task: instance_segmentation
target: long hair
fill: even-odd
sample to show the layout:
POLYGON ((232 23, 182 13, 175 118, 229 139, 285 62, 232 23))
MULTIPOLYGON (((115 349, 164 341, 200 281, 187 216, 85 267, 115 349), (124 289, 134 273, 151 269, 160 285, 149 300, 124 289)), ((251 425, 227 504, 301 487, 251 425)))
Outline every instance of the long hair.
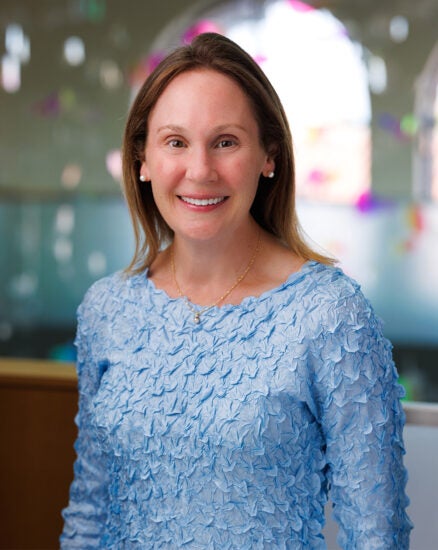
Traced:
POLYGON ((127 269, 127 273, 138 273, 151 265, 163 244, 173 238, 173 232, 161 215, 152 196, 151 186, 139 181, 139 171, 143 161, 150 113, 165 89, 177 75, 195 69, 210 69, 224 74, 238 84, 249 100, 258 125, 262 147, 275 159, 275 178, 268 180, 261 174, 255 198, 251 208, 251 215, 260 226, 276 237, 298 256, 306 260, 315 260, 328 264, 334 263, 332 259, 313 250, 305 241, 297 217, 295 205, 295 172, 292 139, 287 118, 280 100, 269 80, 257 64, 246 52, 230 39, 215 33, 205 33, 196 37, 191 44, 179 47, 167 56, 148 77, 139 91, 132 105, 126 125, 123 142, 123 169, 124 193, 132 220, 136 245, 133 259, 127 269))

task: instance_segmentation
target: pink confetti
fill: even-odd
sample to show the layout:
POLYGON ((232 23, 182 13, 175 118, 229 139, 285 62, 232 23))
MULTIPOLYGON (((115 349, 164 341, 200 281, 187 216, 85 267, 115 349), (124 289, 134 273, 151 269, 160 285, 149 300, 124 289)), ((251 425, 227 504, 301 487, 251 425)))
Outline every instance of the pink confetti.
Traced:
POLYGON ((147 68, 148 72, 152 72, 161 62, 164 58, 166 53, 162 52, 153 52, 147 59, 147 68))
POLYGON ((206 19, 207 20, 202 20, 196 23, 187 29, 184 33, 182 39, 183 43, 187 44, 191 43, 194 38, 199 35, 204 33, 213 32, 217 33, 222 34, 220 27, 214 22, 206 19))
POLYGON ((376 203, 370 191, 366 191, 360 195, 356 203, 356 209, 363 213, 367 213, 375 209, 376 207, 376 203))
POLYGON ((321 185, 329 181, 330 179, 329 175, 325 172, 323 170, 315 169, 308 174, 308 178, 307 179, 309 183, 317 185, 321 185))
POLYGON ((355 205, 356 209, 360 212, 366 214, 381 208, 391 206, 392 202, 386 198, 378 197, 370 191, 366 191, 358 197, 355 205))
POLYGON ((288 4, 296 11, 301 12, 307 12, 314 11, 315 8, 298 0, 288 0, 288 4))
POLYGON ((149 74, 155 69, 164 58, 166 54, 163 52, 158 51, 152 53, 148 56, 141 59, 139 63, 134 67, 129 76, 129 82, 131 86, 136 87, 136 86, 140 87, 149 74))
POLYGON ((259 65, 261 65, 267 61, 267 57, 265 55, 261 54, 257 54, 257 55, 253 57, 254 61, 259 65))

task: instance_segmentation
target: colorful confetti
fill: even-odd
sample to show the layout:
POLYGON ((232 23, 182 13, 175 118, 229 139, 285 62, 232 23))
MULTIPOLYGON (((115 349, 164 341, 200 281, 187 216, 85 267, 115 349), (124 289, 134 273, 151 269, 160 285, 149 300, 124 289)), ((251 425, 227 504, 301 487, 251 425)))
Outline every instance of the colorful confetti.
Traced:
POLYGON ((261 54, 258 54, 253 57, 253 58, 255 62, 259 65, 261 65, 267 61, 267 57, 265 55, 261 54))
POLYGON ((378 118, 378 125, 385 131, 391 135, 396 139, 400 141, 405 141, 410 139, 418 133, 419 126, 419 122, 416 116, 410 113, 405 115, 400 119, 389 113, 381 113, 378 118))
POLYGON ((425 223, 423 211, 421 206, 417 204, 411 204, 406 211, 405 216, 408 232, 407 237, 398 244, 397 248, 400 253, 409 253, 415 251, 420 235, 425 231, 425 223))
POLYGON ((288 0, 288 4, 296 11, 301 12, 307 12, 314 11, 315 8, 298 0, 288 0))
POLYGON ((359 196, 355 204, 356 210, 364 214, 370 213, 379 209, 387 207, 392 206, 393 202, 388 199, 379 197, 371 192, 373 191, 366 191, 359 196))
POLYGON ((221 34, 223 31, 218 24, 211 20, 206 19, 198 22, 188 28, 184 33, 181 41, 185 44, 191 43, 194 38, 199 35, 205 33, 209 32, 213 32, 221 34))
POLYGON ((407 114, 402 117, 400 124, 400 129, 404 135, 412 137, 416 135, 418 131, 419 126, 419 122, 415 115, 411 114, 407 114))
POLYGON ((324 171, 325 170, 318 169, 314 169, 309 172, 309 173, 307 177, 307 181, 309 184, 318 185, 322 185, 327 183, 332 179, 331 175, 324 171))
POLYGON ((98 22, 103 20, 106 14, 106 0, 80 0, 79 4, 79 8, 80 12, 84 17, 86 19, 93 22, 98 22))
POLYGON ((159 64, 167 54, 164 52, 157 51, 152 53, 146 57, 141 59, 133 69, 130 73, 128 79, 130 86, 134 88, 139 88, 147 77, 159 64))
POLYGON ((56 117, 72 110, 76 105, 77 101, 75 92, 69 88, 64 88, 60 90, 52 92, 48 95, 32 105, 32 110, 34 113, 46 118, 56 117))
POLYGON ((408 226, 414 234, 418 234, 422 232, 425 226, 424 217, 421 206, 417 204, 412 204, 407 211, 407 218, 408 226))

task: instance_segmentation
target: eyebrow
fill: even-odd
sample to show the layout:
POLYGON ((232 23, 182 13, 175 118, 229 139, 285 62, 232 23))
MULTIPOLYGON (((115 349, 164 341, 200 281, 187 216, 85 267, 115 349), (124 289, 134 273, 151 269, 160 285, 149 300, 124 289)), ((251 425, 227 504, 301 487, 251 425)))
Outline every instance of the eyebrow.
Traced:
MULTIPOLYGON (((235 128, 248 133, 248 130, 244 127, 238 124, 232 123, 228 123, 230 124, 225 124, 217 126, 218 127, 213 128, 213 133, 218 133, 235 128)), ((183 133, 187 130, 183 127, 178 125, 168 124, 170 125, 163 125, 157 129, 157 133, 170 130, 176 133, 183 133)))

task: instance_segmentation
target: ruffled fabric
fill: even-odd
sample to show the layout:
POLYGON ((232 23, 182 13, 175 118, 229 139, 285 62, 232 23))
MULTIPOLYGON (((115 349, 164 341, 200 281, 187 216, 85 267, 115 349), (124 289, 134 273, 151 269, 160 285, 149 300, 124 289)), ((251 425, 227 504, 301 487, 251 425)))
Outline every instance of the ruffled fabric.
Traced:
POLYGON ((129 548, 252 549, 323 549, 324 508, 329 487, 340 531, 339 544, 345 549, 407 549, 411 525, 406 514, 406 472, 402 464, 404 415, 398 399, 403 395, 391 357, 391 346, 382 334, 382 326, 356 284, 339 270, 311 261, 279 287, 256 298, 246 298, 239 306, 227 305, 207 311, 198 326, 182 300, 170 299, 143 274, 127 278, 118 273, 93 285, 80 307, 77 341, 80 400, 76 449, 78 455, 61 542, 61 548, 129 548))

